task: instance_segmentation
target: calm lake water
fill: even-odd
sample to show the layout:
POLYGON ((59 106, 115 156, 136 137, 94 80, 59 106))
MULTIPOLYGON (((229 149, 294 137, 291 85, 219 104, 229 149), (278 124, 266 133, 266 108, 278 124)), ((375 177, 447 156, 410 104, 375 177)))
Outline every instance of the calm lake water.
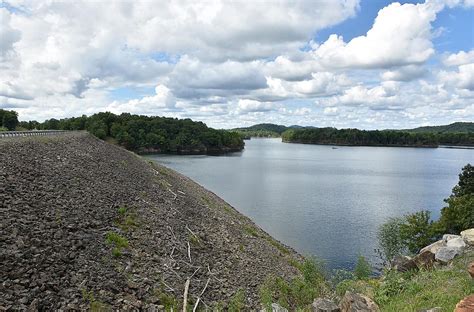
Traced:
POLYGON ((282 143, 280 139, 254 139, 247 141, 244 152, 223 156, 197 156, 153 155, 148 157, 185 175, 217 194, 255 222, 274 237, 305 255, 314 255, 325 260, 329 268, 352 268, 359 254, 367 256, 372 262, 376 262, 375 253, 377 227, 389 218, 421 210, 430 210, 434 218, 438 218, 445 198, 451 193, 451 189, 457 182, 461 168, 469 162, 474 163, 474 150, 440 148, 436 149, 381 147, 338 147, 282 143))

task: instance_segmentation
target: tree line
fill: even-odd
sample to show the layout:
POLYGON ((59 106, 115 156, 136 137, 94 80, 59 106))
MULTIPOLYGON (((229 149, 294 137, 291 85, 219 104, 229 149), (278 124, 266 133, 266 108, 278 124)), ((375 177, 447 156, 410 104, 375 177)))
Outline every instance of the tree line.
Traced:
POLYGON ((211 154, 242 150, 244 146, 243 138, 237 133, 224 130, 218 130, 208 127, 202 122, 196 122, 189 119, 182 119, 162 117, 153 117, 123 113, 119 115, 108 112, 102 112, 89 116, 85 116, 62 119, 50 119, 41 123, 34 121, 24 121, 19 123, 19 127, 24 129, 72 130, 86 130, 100 139, 108 139, 130 150, 141 152, 156 152, 186 154, 211 154))
POLYGON ((282 133, 282 142, 313 144, 355 145, 360 146, 418 146, 435 147, 439 145, 461 145, 474 146, 474 133, 470 132, 417 132, 390 130, 381 130, 338 129, 329 127, 327 128, 312 128, 290 129, 282 133))

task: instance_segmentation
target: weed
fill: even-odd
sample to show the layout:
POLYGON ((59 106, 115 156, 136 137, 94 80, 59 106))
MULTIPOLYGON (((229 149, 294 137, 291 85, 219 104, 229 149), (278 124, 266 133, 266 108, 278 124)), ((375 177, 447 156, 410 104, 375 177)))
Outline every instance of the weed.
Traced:
POLYGON ((118 208, 118 213, 121 215, 125 215, 127 211, 127 207, 123 206, 122 206, 118 208))
POLYGON ((255 227, 248 226, 244 226, 244 229, 245 233, 246 233, 251 236, 255 237, 259 237, 259 236, 256 229, 255 228, 255 227))
POLYGON ((120 248, 124 248, 128 247, 128 240, 119 234, 115 232, 109 231, 106 235, 106 242, 111 245, 113 245, 120 248))
POLYGON ((195 235, 191 234, 189 234, 188 239, 191 245, 196 246, 194 247, 199 247, 201 246, 201 242, 199 238, 195 235))
POLYGON ((114 247, 112 250, 112 255, 117 258, 121 256, 122 254, 121 249, 117 247, 114 247))
POLYGON ((237 312, 242 311, 245 306, 245 295, 244 291, 240 289, 233 295, 229 303, 228 307, 228 311, 231 312, 237 312))

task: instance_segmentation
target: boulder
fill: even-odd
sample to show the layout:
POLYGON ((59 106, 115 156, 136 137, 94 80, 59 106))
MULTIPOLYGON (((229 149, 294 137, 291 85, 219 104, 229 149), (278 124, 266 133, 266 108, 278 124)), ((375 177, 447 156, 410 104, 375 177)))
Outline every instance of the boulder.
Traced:
MULTIPOLYGON (((289 311, 285 308, 276 303, 272 303, 271 305, 272 309, 271 312, 287 312, 289 311)), ((262 312, 270 312, 265 309, 263 309, 259 311, 262 312)))
POLYGON ((457 238, 461 238, 461 236, 460 235, 448 234, 444 234, 442 238, 443 241, 447 242, 452 239, 457 238))
POLYGON ((424 250, 426 251, 420 253, 416 256, 413 259, 413 260, 418 268, 419 269, 431 269, 435 260, 435 254, 428 250, 424 250))
POLYGON ((441 247, 435 254, 435 260, 443 264, 446 264, 453 259, 462 252, 460 248, 452 247, 441 247))
POLYGON ((454 312, 470 312, 474 311, 474 294, 471 294, 460 301, 456 306, 454 310, 454 312))
POLYGON ((474 228, 472 228, 461 232, 461 236, 466 244, 471 245, 469 246, 474 246, 474 228))
POLYGON ((346 291, 346 292, 340 303, 340 308, 341 312, 379 312, 380 310, 378 306, 369 298, 363 295, 346 291))
POLYGON ((427 250, 433 253, 434 254, 441 248, 446 246, 446 243, 443 239, 436 242, 421 249, 420 252, 421 253, 427 250))
POLYGON ((317 298, 312 304, 312 311, 315 312, 340 312, 340 310, 338 306, 332 301, 327 299, 317 298))
POLYGON ((472 279, 473 277, 474 279, 474 261, 470 263, 468 267, 468 271, 472 279))
POLYGON ((450 247, 459 248, 462 250, 467 246, 463 239, 460 237, 456 237, 458 238, 453 238, 447 241, 447 247, 450 247))
POLYGON ((407 256, 397 256, 392 260, 391 264, 392 268, 400 272, 406 272, 412 270, 417 270, 418 268, 416 262, 411 258, 407 256))

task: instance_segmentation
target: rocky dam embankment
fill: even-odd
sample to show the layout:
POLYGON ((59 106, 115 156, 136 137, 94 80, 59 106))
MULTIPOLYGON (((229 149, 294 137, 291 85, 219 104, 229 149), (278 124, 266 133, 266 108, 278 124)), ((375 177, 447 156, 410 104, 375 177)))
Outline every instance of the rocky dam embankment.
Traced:
POLYGON ((0 139, 0 310, 27 310, 35 311, 100 309, 141 310, 155 311, 167 306, 182 306, 186 291, 189 305, 203 307, 226 306, 237 293, 244 293, 245 310, 259 308, 259 287, 269 275, 276 274, 288 280, 299 273, 290 263, 301 256, 275 240, 221 199, 184 176, 162 166, 150 163, 135 154, 97 139, 85 133, 70 133, 57 136, 0 139))

